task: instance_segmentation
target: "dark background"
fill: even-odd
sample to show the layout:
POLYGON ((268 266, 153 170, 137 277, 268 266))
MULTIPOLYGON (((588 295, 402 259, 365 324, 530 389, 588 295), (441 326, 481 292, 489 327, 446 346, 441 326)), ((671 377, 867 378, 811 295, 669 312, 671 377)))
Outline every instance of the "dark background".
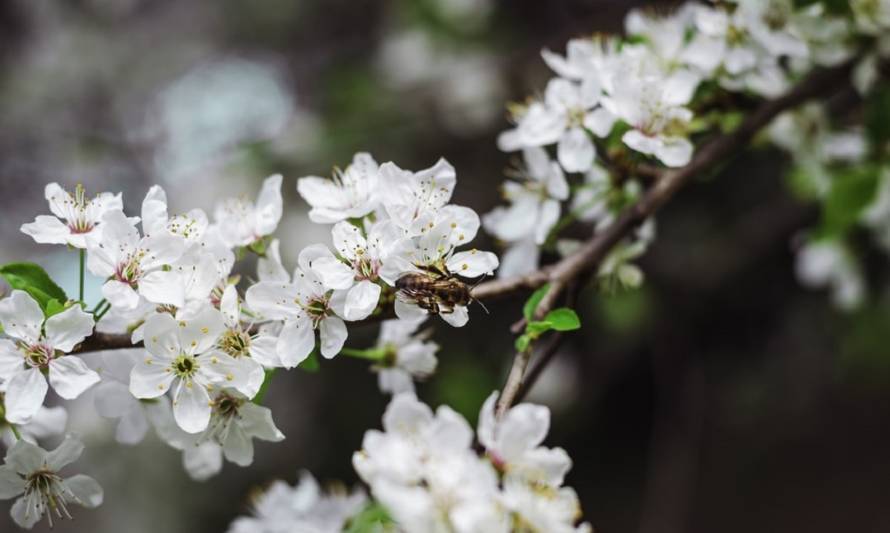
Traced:
MULTIPOLYGON (((255 193, 263 176, 283 172, 286 213, 279 230, 287 266, 293 266, 300 247, 330 240, 327 227, 310 225, 293 183, 297 176, 328 173, 361 149, 410 169, 424 168, 443 155, 459 169, 455 202, 486 212, 497 204, 502 171, 513 156, 497 152, 494 139, 506 126, 504 103, 541 91, 549 75, 537 52, 545 46, 561 51, 570 37, 618 29, 633 1, 315 0, 221 0, 210 2, 159 0, 10 0, 0 4, 0 260, 38 260, 70 290, 76 286, 76 253, 34 244, 17 228, 47 210, 42 191, 46 182, 84 183, 90 191, 123 190, 127 209, 136 214, 147 187, 156 182, 167 188, 173 212, 212 207, 220 197, 255 193)), ((554 410, 549 445, 566 447, 576 463, 567 481, 579 492, 586 518, 601 532, 890 531, 890 460, 885 439, 890 431, 890 304, 883 286, 886 258, 868 250, 872 294, 863 308, 850 314, 834 310, 827 295, 802 289, 794 277, 794 239, 817 219, 814 209, 791 200, 781 178, 789 163, 777 153, 762 149, 741 156, 719 174, 693 183, 659 215, 658 240, 642 263, 648 281, 641 290, 619 293, 585 289, 577 305, 585 328, 568 341, 531 395, 554 410)), ((303 467, 325 480, 357 481, 349 462, 366 429, 378 426, 386 401, 365 363, 340 356, 315 373, 278 373, 266 400, 287 439, 279 444, 258 443, 256 463, 246 470, 227 463, 222 474, 204 484, 190 481, 179 466, 179 454, 150 439, 134 449, 113 444, 110 423, 96 419, 87 400, 73 405, 70 429, 83 435, 89 446, 80 466, 106 488, 106 505, 95 511, 77 510, 75 522, 59 524, 58 531, 129 532, 219 532, 245 508, 249 491, 276 476, 292 482, 303 467)), ((442 345, 439 372, 418 393, 433 406, 448 402, 474 422, 483 399, 502 384, 512 356, 509 330, 525 297, 490 304, 491 316, 474 311, 470 324, 458 332, 440 324, 436 338, 442 345)), ((348 346, 369 346, 375 329, 351 329, 348 346)), ((0 531, 14 528, 3 511, 0 531)), ((94 298, 100 281, 92 279, 88 288, 94 298)))

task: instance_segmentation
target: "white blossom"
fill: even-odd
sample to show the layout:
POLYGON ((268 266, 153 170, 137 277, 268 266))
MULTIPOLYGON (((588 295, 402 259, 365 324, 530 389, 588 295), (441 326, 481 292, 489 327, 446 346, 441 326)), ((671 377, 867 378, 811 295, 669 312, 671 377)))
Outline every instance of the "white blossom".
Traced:
POLYGON ((378 206, 378 198, 379 168, 377 162, 368 153, 356 153, 352 162, 342 173, 336 169, 332 180, 314 176, 299 178, 297 182, 297 191, 312 208, 309 213, 310 220, 319 224, 333 223, 353 218, 360 218, 373 212, 378 206))
POLYGON ((102 193, 93 198, 87 198, 83 187, 79 184, 73 194, 64 190, 56 183, 50 183, 45 188, 45 197, 54 216, 44 215, 37 216, 34 222, 22 225, 21 231, 30 236, 38 243, 65 244, 82 249, 86 248, 86 237, 94 232, 101 224, 103 215, 109 211, 122 210, 122 194, 102 193))
POLYGON ((87 266, 92 273, 107 280, 102 287, 102 295, 113 306, 131 310, 140 304, 140 296, 153 303, 173 305, 179 307, 185 303, 179 273, 164 269, 181 257, 185 249, 185 243, 181 237, 163 231, 158 234, 141 236, 132 221, 120 211, 110 211, 104 215, 99 232, 90 234, 87 240, 88 257, 87 266))
POLYGON ((207 428, 211 415, 211 405, 209 392, 220 386, 233 387, 243 392, 251 389, 250 376, 239 362, 218 348, 218 339, 225 329, 224 320, 220 312, 211 308, 206 308, 191 320, 178 320, 166 313, 152 315, 146 322, 144 331, 147 354, 143 361, 134 366, 130 378, 130 392, 138 399, 153 399, 163 395, 175 385, 173 397, 173 412, 177 424, 188 433, 197 433, 207 428))
POLYGON ((318 533, 340 533, 349 519, 358 514, 366 503, 367 497, 360 488, 349 492, 342 488, 335 488, 324 494, 317 481, 309 472, 303 471, 295 487, 280 481, 275 481, 261 494, 254 499, 251 506, 252 516, 240 516, 230 525, 229 533, 291 533, 295 532, 318 533))
POLYGON ((281 192, 282 175, 274 175, 265 179, 255 203, 240 197, 226 200, 217 205, 214 214, 214 222, 222 242, 229 247, 248 246, 273 233, 277 227, 282 215, 283 203, 281 192))
POLYGON ((414 392, 414 380, 427 378, 435 371, 437 364, 435 354, 439 348, 437 343, 425 341, 422 334, 415 334, 418 328, 425 320, 385 320, 381 325, 380 334, 375 348, 382 351, 386 354, 377 367, 379 388, 383 391, 393 394, 405 392, 414 392))
POLYGON ((347 328, 341 317, 337 316, 335 310, 346 297, 345 291, 335 291, 325 285, 313 266, 315 259, 328 257, 330 252, 323 244, 305 248, 299 255, 299 267, 295 270, 292 281, 262 281, 250 287, 245 296, 248 307, 266 319, 283 320, 284 324, 277 341, 276 350, 284 368, 293 368, 306 359, 315 347, 315 330, 319 331, 321 355, 331 359, 340 351, 347 337, 347 328))
POLYGON ((68 507, 74 503, 90 509, 101 505, 103 498, 103 490, 93 478, 80 474, 64 478, 58 473, 61 469, 79 458, 83 450, 83 443, 69 435, 55 450, 48 452, 26 440, 19 440, 6 453, 4 464, 0 469, 0 499, 10 499, 21 495, 11 507, 11 515, 16 524, 29 530, 45 513, 51 528, 53 524, 53 517, 71 519, 68 507))
POLYGON ((26 424, 42 405, 48 389, 47 380, 58 395, 66 399, 74 399, 100 380, 99 376, 87 367, 79 357, 68 354, 93 331, 93 317, 76 304, 46 320, 37 302, 24 291, 16 290, 8 297, 0 301, 0 322, 6 334, 18 341, 0 338, 0 374, 5 392, 6 419, 13 423, 26 424))
POLYGON ((212 414, 208 427, 196 440, 194 446, 200 446, 207 441, 217 445, 215 449, 222 453, 226 459, 240 466, 250 466, 254 457, 253 438, 271 442, 279 442, 285 438, 273 422, 270 409, 253 403, 246 397, 233 390, 220 390, 212 399, 212 414))

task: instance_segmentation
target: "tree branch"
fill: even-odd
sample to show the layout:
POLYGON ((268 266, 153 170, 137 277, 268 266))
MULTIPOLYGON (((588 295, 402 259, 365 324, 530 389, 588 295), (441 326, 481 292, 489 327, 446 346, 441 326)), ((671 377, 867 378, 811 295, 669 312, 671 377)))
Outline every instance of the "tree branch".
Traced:
MULTIPOLYGON (((745 148, 755 135, 778 115, 799 105, 814 97, 827 95, 831 92, 847 85, 856 58, 838 67, 816 70, 784 95, 776 99, 767 101, 751 114, 731 133, 719 136, 698 149, 692 161, 683 168, 664 171, 654 184, 637 203, 625 209, 611 225, 591 238, 581 249, 549 268, 549 275, 542 280, 541 270, 526 276, 517 281, 532 288, 549 282, 550 286, 535 311, 535 317, 539 319, 552 310, 569 282, 584 279, 601 263, 610 250, 672 198, 675 193, 693 177, 722 164, 731 156, 745 148)), ((513 364, 498 402, 497 412, 500 417, 513 403, 521 387, 531 350, 515 354, 513 364)), ((487 297, 497 296, 499 291, 515 289, 518 282, 514 279, 480 284, 477 291, 487 297)))
MULTIPOLYGON (((470 292, 475 300, 490 300, 533 289, 550 282, 550 287, 538 307, 536 316, 540 317, 553 308, 570 281, 583 279, 603 260, 610 250, 671 198, 678 189, 694 176, 724 162, 725 158, 747 145, 754 135, 780 113, 816 96, 824 95, 846 82, 854 62, 852 61, 839 67, 816 71, 782 97, 765 103, 753 113, 732 133, 720 136, 699 149, 691 163, 680 169, 662 171, 643 198, 625 211, 607 228, 594 236, 577 252, 552 265, 545 266, 531 273, 506 279, 497 279, 481 283, 470 292)), ((96 332, 77 347, 74 352, 81 352, 138 347, 130 342, 130 334, 112 334, 96 332)), ((513 394, 508 394, 506 385, 500 400, 510 406, 521 383, 512 384, 516 379, 521 382, 527 359, 520 372, 511 374, 514 378, 508 381, 513 394)), ((351 324, 375 323, 390 315, 383 315, 351 324)), ((515 364, 522 364, 518 353, 515 364)))

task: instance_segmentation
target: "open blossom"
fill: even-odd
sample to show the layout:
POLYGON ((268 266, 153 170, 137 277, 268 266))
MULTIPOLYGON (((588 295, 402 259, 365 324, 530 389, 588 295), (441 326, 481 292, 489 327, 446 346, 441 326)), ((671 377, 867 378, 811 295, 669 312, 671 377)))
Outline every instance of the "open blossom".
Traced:
POLYGON ((340 258, 336 257, 323 246, 316 247, 319 255, 313 261, 313 269, 322 280, 325 286, 340 291, 345 291, 342 314, 343 318, 351 321, 364 319, 372 313, 377 306, 381 291, 379 273, 386 256, 401 236, 401 232, 387 219, 370 225, 366 236, 357 226, 345 221, 339 222, 332 227, 333 242, 340 258))
POLYGON ((10 499, 21 495, 11 507, 11 516, 17 525, 30 530, 45 513, 51 528, 53 524, 53 517, 71 519, 68 506, 75 504, 90 508, 100 506, 103 500, 103 490, 93 478, 79 474, 64 479, 59 473, 61 469, 79 458, 83 450, 83 443, 69 435, 55 450, 48 452, 34 444, 23 440, 17 441, 6 453, 4 465, 0 467, 0 499, 10 499))
POLYGON ((387 320, 382 323, 376 349, 384 351, 385 355, 377 367, 379 388, 383 391, 393 394, 405 392, 414 392, 414 380, 428 377, 435 371, 437 364, 435 354, 440 347, 435 343, 423 340, 423 334, 416 334, 417 328, 424 322, 422 318, 418 320, 387 320))
POLYGON ((456 173, 454 167, 444 159, 440 159, 436 164, 429 168, 416 172, 401 169, 392 162, 383 164, 380 168, 380 187, 387 192, 381 199, 386 213, 395 225, 403 230, 407 236, 419 236, 436 217, 438 212, 450 201, 456 182, 456 173))
POLYGON ((564 477, 571 467, 571 461, 567 453, 561 448, 544 448, 541 444, 549 431, 550 413, 546 407, 529 404, 520 404, 510 408, 499 420, 494 413, 498 394, 493 392, 483 405, 480 415, 478 429, 478 438, 493 463, 509 477, 516 477, 528 483, 559 487, 563 482, 564 477))
POLYGON ((228 247, 247 246, 273 233, 277 227, 282 215, 283 203, 281 193, 282 175, 274 175, 265 179, 260 192, 255 203, 242 198, 229 199, 219 204, 214 211, 215 224, 218 229, 218 234, 222 240, 228 247))
POLYGON ((531 103, 518 120, 516 128, 502 134, 498 140, 499 146, 507 152, 523 148, 545 146, 556 143, 558 161, 567 172, 584 172, 594 163, 595 149, 592 141, 585 128, 602 137, 608 135, 614 123, 614 117, 598 105, 602 96, 602 89, 598 76, 586 76, 580 83, 561 78, 552 78, 546 87, 544 101, 531 103))
POLYGON ((580 517, 578 498, 572 489, 560 486, 571 462, 562 450, 540 447, 549 425, 549 413, 545 407, 522 405, 513 408, 503 420, 495 420, 493 411, 496 395, 490 396, 480 415, 479 440, 487 449, 486 457, 479 457, 472 448, 473 431, 462 417, 447 407, 441 406, 434 412, 408 392, 394 396, 383 417, 383 431, 369 430, 364 437, 362 450, 353 454, 353 465, 361 478, 370 485, 373 496, 386 507, 398 526, 405 531, 452 531, 460 533, 480 532, 539 531, 577 533, 592 531, 588 524, 575 525, 580 517))
POLYGON ((252 516, 240 516, 230 525, 229 533, 290 533, 294 532, 331 533, 340 533, 344 528, 348 520, 359 513, 366 503, 367 497, 360 488, 348 493, 344 488, 323 493, 317 481, 309 472, 303 471, 296 486, 292 486, 282 481, 275 481, 261 494, 254 499, 251 506, 252 516))
MULTIPOLYGON (((381 277, 393 286, 398 278, 407 273, 422 273, 436 276, 473 278, 492 274, 499 264, 497 256, 490 252, 474 250, 455 252, 456 248, 472 241, 478 231, 480 224, 478 215, 470 208, 450 205, 441 209, 436 218, 419 237, 403 238, 394 248, 381 272, 381 277)), ((395 303, 396 314, 401 318, 415 318, 424 316, 431 310, 420 307, 416 301, 400 296, 395 303)), ((469 320, 466 305, 459 304, 447 309, 440 309, 438 314, 452 326, 461 327, 469 320)))
POLYGON ((691 111, 685 107, 692 95, 686 80, 672 83, 675 78, 665 72, 653 61, 646 48, 640 45, 628 45, 622 51, 623 62, 608 75, 609 96, 603 98, 603 106, 632 127, 622 137, 623 142, 632 149, 645 154, 653 155, 670 167, 684 166, 691 159, 693 147, 687 136, 686 129, 693 116, 691 111))
POLYGON ((177 424, 188 433, 198 433, 207 427, 211 417, 211 403, 210 392, 218 386, 232 387, 242 391, 251 389, 250 376, 239 362, 218 348, 219 337, 225 329, 224 319, 218 310, 206 308, 191 320, 178 320, 165 313, 153 315, 146 321, 144 333, 147 356, 132 369, 129 390, 138 399, 152 399, 161 396, 174 386, 173 411, 177 424))
POLYGON ((242 372, 248 376, 248 382, 244 391, 251 398, 256 395, 262 385, 265 376, 264 367, 271 368, 282 366, 276 348, 277 339, 273 336, 259 332, 253 335, 241 322, 241 303, 235 285, 227 285, 223 292, 219 307, 225 322, 225 328, 218 342, 218 347, 223 351, 235 359, 242 368, 242 372))
POLYGON ((208 294, 203 290, 208 282, 212 285, 218 279, 228 275, 236 259, 230 246, 223 242, 222 233, 223 228, 218 225, 211 226, 205 212, 198 208, 190 210, 185 214, 169 216, 166 193, 159 185, 152 186, 143 201, 141 211, 142 228, 146 235, 156 235, 165 233, 182 238, 185 250, 183 256, 171 265, 183 278, 181 282, 187 299, 203 298, 208 294))
POLYGON ((104 215, 100 233, 90 235, 87 241, 88 256, 87 266, 93 274, 108 279, 102 287, 102 294, 115 308, 132 309, 139 305, 141 296, 153 303, 182 306, 184 301, 179 274, 163 268, 180 258, 184 251, 184 242, 180 237, 164 232, 154 235, 141 236, 131 220, 120 211, 111 211, 104 215))
POLYGON ((483 217, 483 224, 489 233, 509 245, 497 276, 504 277, 527 273, 537 268, 539 252, 537 247, 545 242, 551 230, 559 219, 561 202, 569 197, 569 187, 561 167, 550 159, 542 148, 527 148, 523 150, 524 166, 517 175, 523 181, 506 181, 503 186, 503 195, 511 204, 507 207, 498 207, 483 217))
POLYGON ((270 409, 253 403, 243 395, 234 390, 224 389, 216 393, 212 400, 212 414, 208 427, 196 440, 195 446, 199 446, 204 442, 212 442, 218 445, 217 449, 228 460, 240 466, 249 466, 253 461, 254 455, 253 438, 271 442, 279 442, 285 438, 273 422, 270 409))
POLYGON ((299 254, 299 265, 291 281, 262 281, 248 288, 245 298, 249 307, 266 319, 283 320, 284 324, 277 341, 277 353, 286 369, 296 366, 307 358, 315 346, 315 331, 319 331, 321 354, 328 359, 336 356, 342 348, 347 336, 347 328, 341 317, 337 316, 335 310, 346 296, 344 291, 335 291, 325 285, 313 266, 315 259, 326 257, 331 253, 322 245, 308 247, 299 254))
POLYGON ((353 455, 353 464, 362 479, 370 485, 373 494, 390 512, 397 523, 406 531, 506 531, 506 517, 495 504, 498 488, 497 474, 490 464, 479 459, 472 450, 472 430, 464 419, 450 408, 443 406, 435 413, 408 392, 394 397, 383 417, 384 432, 373 430, 366 432, 363 442, 363 450, 353 455))
POLYGON ((66 399, 74 399, 101 379, 79 357, 66 354, 92 333, 94 322, 92 316, 76 305, 46 319, 37 302, 28 294, 16 289, 9 297, 0 301, 0 322, 6 334, 17 340, 0 339, 0 374, 5 390, 6 419, 16 424, 27 423, 38 411, 42 405, 48 389, 47 381, 60 396, 66 399))
POLYGON ((134 397, 129 390, 130 376, 133 368, 145 359, 145 350, 141 348, 121 350, 106 350, 83 355, 84 361, 101 376, 101 382, 90 391, 96 413, 102 417, 116 421, 115 436, 116 442, 128 445, 141 443, 150 427, 158 425, 154 422, 165 414, 172 420, 170 401, 164 396, 151 400, 140 400, 134 397))
POLYGON ((297 191, 312 208, 309 213, 310 221, 321 224, 334 223, 352 218, 360 218, 372 213, 378 206, 378 198, 379 168, 377 163, 369 153, 356 153, 352 162, 344 171, 335 170, 333 180, 314 176, 299 178, 297 184, 297 191))
POLYGON ((86 248, 86 236, 94 232, 101 223, 103 215, 109 211, 122 209, 121 194, 102 193, 93 198, 87 198, 84 189, 80 184, 76 188, 74 194, 67 192, 56 183, 49 183, 45 189, 45 197, 54 216, 44 215, 37 216, 34 222, 22 225, 21 231, 30 236, 38 243, 65 244, 82 249, 86 248))

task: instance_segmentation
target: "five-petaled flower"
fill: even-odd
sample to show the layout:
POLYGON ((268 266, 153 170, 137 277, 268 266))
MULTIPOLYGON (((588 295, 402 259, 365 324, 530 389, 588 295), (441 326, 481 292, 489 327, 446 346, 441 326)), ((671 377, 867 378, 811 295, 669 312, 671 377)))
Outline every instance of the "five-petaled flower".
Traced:
POLYGON ((0 302, 0 323, 6 333, 16 341, 0 338, 0 376, 6 389, 5 398, 6 419, 13 423, 27 423, 43 404, 48 388, 47 381, 61 398, 74 399, 100 380, 99 376, 78 357, 66 354, 93 332, 93 316, 85 312, 76 304, 59 313, 47 318, 36 301, 24 291, 17 290, 0 302))

